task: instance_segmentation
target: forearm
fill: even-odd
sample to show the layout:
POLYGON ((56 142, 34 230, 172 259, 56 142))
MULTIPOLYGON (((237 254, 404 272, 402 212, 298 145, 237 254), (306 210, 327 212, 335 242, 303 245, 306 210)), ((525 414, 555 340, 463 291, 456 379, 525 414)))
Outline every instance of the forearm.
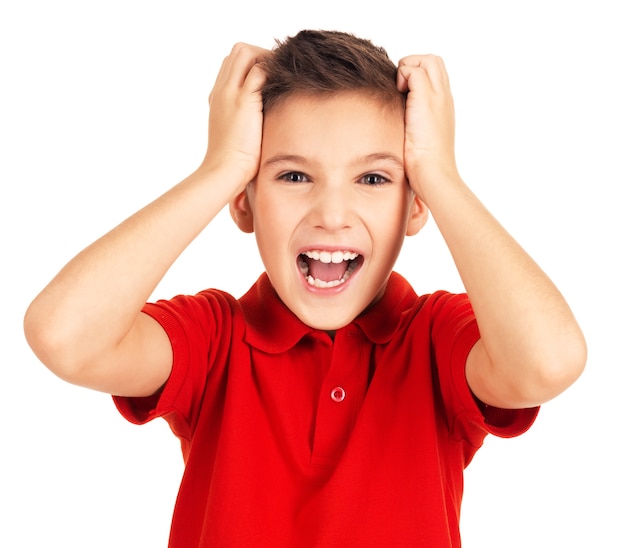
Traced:
POLYGON ((71 369, 107 353, 122 341, 131 328, 145 302, 168 269, 188 244, 192 241, 231 198, 229 189, 236 188, 234 184, 227 184, 219 172, 197 171, 165 194, 135 214, 88 247, 71 260, 36 298, 28 309, 25 320, 26 335, 33 349, 47 366, 54 370, 71 369))
POLYGON ((578 377, 584 366, 586 355, 585 343, 579 327, 566 301, 552 282, 533 260, 505 230, 457 176, 422 188, 423 196, 450 250, 474 309, 481 335, 481 346, 474 354, 474 361, 468 363, 468 382, 482 394, 476 394, 494 405, 528 406, 547 401, 562 391, 578 377))

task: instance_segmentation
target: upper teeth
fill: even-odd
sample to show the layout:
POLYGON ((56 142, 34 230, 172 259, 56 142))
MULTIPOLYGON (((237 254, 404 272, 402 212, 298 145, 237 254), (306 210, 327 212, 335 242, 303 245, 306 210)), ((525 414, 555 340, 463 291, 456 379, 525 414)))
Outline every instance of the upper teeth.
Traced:
POLYGON ((312 259, 321 261, 323 263, 339 263, 346 261, 353 260, 358 257, 358 253, 347 251, 332 251, 334 252, 326 251, 313 250, 304 252, 307 257, 312 259))

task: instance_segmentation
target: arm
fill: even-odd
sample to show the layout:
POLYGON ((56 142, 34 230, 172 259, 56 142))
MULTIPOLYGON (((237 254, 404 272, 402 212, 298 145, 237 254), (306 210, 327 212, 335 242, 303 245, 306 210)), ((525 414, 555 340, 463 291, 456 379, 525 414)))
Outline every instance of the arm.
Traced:
POLYGON ((72 259, 34 300, 26 312, 24 323, 26 338, 39 359, 56 374, 69 382, 114 394, 128 396, 147 396, 158 390, 168 378, 173 363, 168 337, 156 321, 141 312, 142 307, 168 269, 184 249, 207 225, 221 209, 256 176, 261 145, 262 107, 260 92, 264 77, 255 61, 267 51, 239 43, 224 61, 210 97, 209 138, 207 153, 200 167, 192 174, 165 194, 123 222, 72 259))
POLYGON ((461 179, 456 167, 454 152, 454 120, 453 103, 446 71, 440 58, 433 56, 410 56, 399 61, 398 88, 407 93, 405 151, 405 166, 410 183, 418 198, 427 204, 450 250, 475 312, 481 338, 469 354, 466 366, 466 375, 471 390, 484 403, 505 408, 531 407, 545 402, 559 394, 578 378, 586 363, 586 345, 579 326, 563 297, 547 276, 487 210, 461 179))

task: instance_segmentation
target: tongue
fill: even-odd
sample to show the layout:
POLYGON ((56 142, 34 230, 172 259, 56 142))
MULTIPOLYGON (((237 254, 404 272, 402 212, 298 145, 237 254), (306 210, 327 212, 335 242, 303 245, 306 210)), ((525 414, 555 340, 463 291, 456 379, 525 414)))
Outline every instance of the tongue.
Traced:
POLYGON ((345 260, 340 263, 322 263, 321 261, 313 260, 308 260, 309 270, 309 275, 316 279, 322 280, 327 282, 341 279, 346 271, 348 263, 345 260))

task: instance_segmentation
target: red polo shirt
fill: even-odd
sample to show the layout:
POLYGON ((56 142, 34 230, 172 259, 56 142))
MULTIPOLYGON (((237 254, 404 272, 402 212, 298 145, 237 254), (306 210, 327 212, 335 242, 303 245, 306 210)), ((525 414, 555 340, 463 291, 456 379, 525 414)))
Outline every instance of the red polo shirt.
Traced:
POLYGON ((161 393, 151 398, 114 398, 125 418, 138 424, 163 416, 180 440, 186 465, 173 517, 170 547, 183 548, 200 546, 241 547, 425 546, 436 547, 459 546, 459 517, 464 470, 488 433, 508 437, 520 434, 532 424, 538 410, 505 411, 477 404, 467 385, 464 372, 466 356, 480 336, 467 297, 443 292, 418 297, 404 279, 393 273, 383 299, 352 323, 336 332, 334 339, 301 323, 279 300, 265 274, 240 301, 216 289, 146 305, 145 311, 161 323, 169 335, 175 356, 172 374, 161 393))

